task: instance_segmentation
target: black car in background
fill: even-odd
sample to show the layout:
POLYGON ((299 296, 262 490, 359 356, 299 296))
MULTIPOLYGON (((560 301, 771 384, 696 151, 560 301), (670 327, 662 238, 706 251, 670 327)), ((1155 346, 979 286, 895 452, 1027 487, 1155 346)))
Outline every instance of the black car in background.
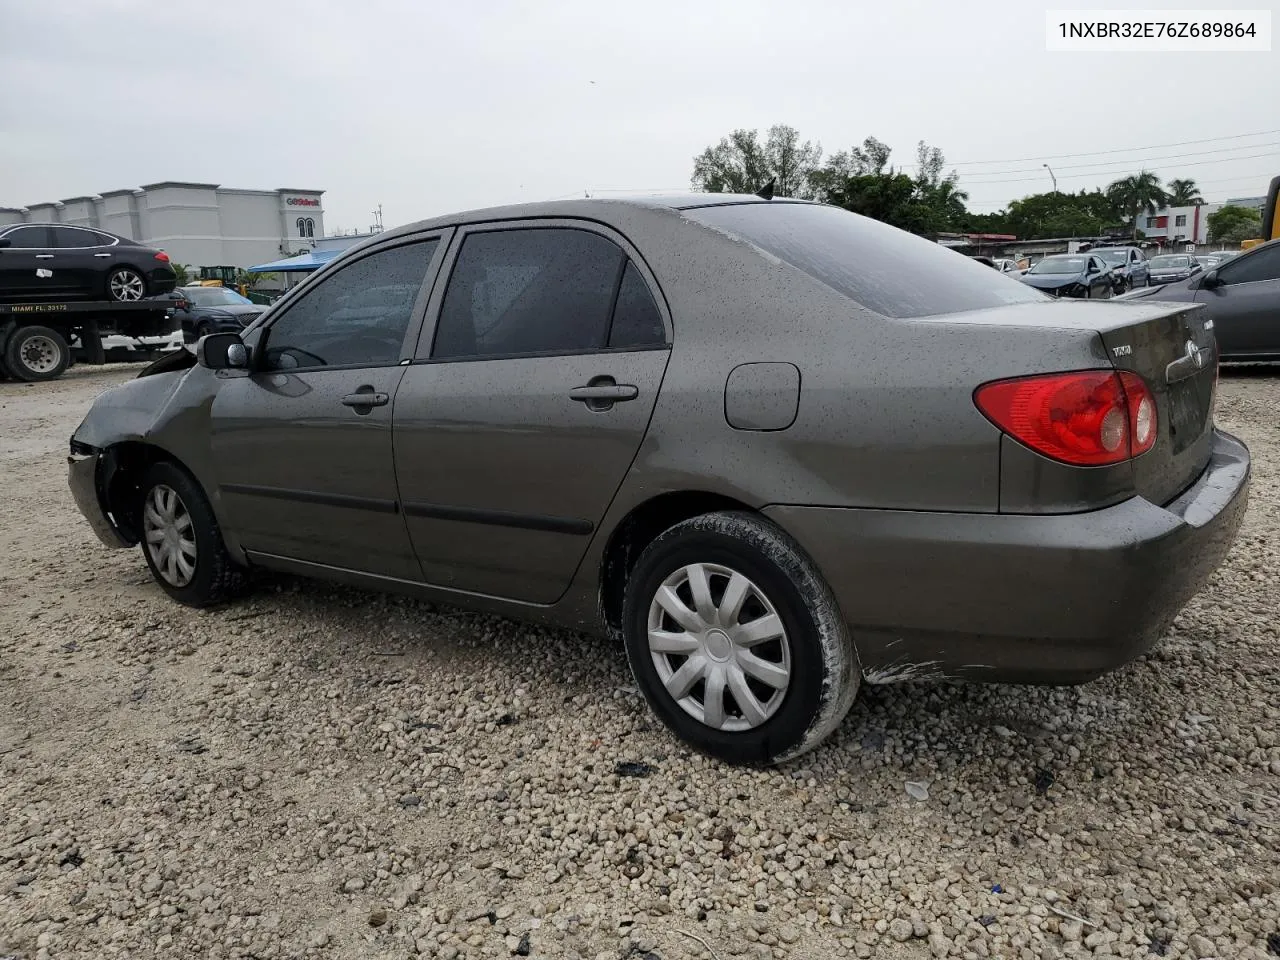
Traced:
POLYGON ((1110 298, 1113 293, 1114 276, 1110 268, 1097 255, 1081 253, 1045 257, 1016 278, 1055 297, 1089 298, 1110 298))
POLYGON ((1130 292, 1119 299, 1125 300, 1172 301, 1193 302, 1207 306, 1222 360, 1280 361, 1280 240, 1275 240, 1229 258, 1212 269, 1195 273, 1182 280, 1130 292))
POLYGON ((0 227, 0 299, 6 302, 76 300, 136 301, 172 290, 177 282, 167 253, 97 229, 60 224, 24 223, 0 227))
POLYGON ((227 287, 191 285, 177 288, 164 296, 174 302, 173 315, 180 322, 185 341, 191 343, 208 334, 220 332, 238 332, 251 323, 267 309, 264 305, 254 303, 227 287))

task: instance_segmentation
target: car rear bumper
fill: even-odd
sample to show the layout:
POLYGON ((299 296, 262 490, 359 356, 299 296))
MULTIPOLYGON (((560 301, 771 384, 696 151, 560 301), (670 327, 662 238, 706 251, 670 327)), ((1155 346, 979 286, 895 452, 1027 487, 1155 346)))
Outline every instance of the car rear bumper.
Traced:
POLYGON ((76 504, 94 532, 103 543, 110 547, 126 548, 133 545, 117 528, 106 511, 102 495, 100 463, 102 457, 97 451, 90 453, 75 453, 68 456, 68 483, 76 504))
POLYGON ((777 506, 764 511, 805 546, 832 588, 853 631, 866 678, 872 682, 933 677, 954 677, 1006 682, 1074 683, 1088 681, 1141 655, 1165 631, 1180 608, 1203 587, 1231 547, 1247 506, 1251 456, 1241 441, 1216 431, 1210 462, 1192 486, 1163 508, 1137 497, 1098 511, 1065 515, 972 514, 777 506))

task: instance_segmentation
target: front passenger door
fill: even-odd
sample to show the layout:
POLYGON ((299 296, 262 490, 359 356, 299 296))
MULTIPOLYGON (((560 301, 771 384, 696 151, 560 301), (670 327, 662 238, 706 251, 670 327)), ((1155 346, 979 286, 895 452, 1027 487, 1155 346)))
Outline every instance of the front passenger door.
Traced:
POLYGON ((1195 296, 1196 302, 1207 304, 1221 355, 1240 357, 1252 354, 1280 354, 1280 244, 1259 249, 1229 260, 1217 270, 1221 285, 1206 290, 1202 282, 1195 296))
POLYGON ((399 508, 392 448, 392 407, 417 335, 427 292, 426 282, 442 249, 444 236, 435 234, 380 248, 318 276, 259 333, 253 333, 251 372, 225 371, 211 409, 212 452, 217 485, 228 526, 250 553, 409 580, 421 577, 399 508))

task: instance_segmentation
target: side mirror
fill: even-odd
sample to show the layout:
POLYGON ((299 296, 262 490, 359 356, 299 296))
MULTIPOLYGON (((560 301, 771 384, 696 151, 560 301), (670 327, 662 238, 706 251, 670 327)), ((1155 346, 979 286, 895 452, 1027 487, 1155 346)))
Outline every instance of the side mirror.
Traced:
POLYGON ((198 363, 202 366, 211 370, 234 369, 247 369, 249 364, 249 351, 236 333, 219 333, 205 336, 198 342, 196 351, 198 363))
POLYGON ((1220 277, 1217 269, 1213 269, 1204 274, 1201 283, 1201 287, 1207 289, 1213 289, 1224 285, 1220 277))

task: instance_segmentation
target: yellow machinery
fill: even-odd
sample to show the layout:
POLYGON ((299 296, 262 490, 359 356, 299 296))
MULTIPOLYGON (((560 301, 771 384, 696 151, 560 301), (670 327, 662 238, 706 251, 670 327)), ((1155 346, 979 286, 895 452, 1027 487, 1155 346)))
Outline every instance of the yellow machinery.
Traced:
POLYGON ((192 281, 191 285, 210 286, 223 286, 233 289, 242 296, 247 296, 247 285, 236 283, 237 269, 231 266, 216 266, 214 267, 200 267, 200 275, 198 280, 192 281))

